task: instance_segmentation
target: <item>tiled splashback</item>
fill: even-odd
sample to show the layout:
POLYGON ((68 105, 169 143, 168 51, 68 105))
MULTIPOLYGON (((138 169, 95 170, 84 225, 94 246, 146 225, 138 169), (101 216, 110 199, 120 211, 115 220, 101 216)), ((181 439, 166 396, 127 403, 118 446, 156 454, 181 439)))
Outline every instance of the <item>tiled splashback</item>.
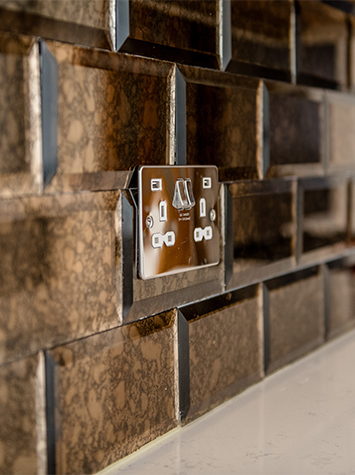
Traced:
POLYGON ((188 423, 271 373, 355 325, 355 189, 355 102, 353 94, 355 81, 355 2, 227 0, 192 1, 120 0, 7 1, 0 4, 0 473, 76 474, 97 472, 172 429, 188 423), (215 266, 144 280, 137 275, 136 232, 137 169, 138 165, 216 165, 219 171, 220 263, 215 266))

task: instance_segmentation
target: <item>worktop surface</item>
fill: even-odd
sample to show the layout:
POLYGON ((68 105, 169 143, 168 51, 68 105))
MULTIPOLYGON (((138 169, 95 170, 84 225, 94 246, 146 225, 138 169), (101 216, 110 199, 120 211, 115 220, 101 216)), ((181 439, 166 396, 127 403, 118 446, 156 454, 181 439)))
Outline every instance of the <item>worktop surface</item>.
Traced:
POLYGON ((104 475, 127 474, 188 474, 217 474, 286 474, 355 474, 355 330, 326 345, 295 363, 273 374, 215 410, 183 428, 178 428, 134 454, 104 470, 104 475))

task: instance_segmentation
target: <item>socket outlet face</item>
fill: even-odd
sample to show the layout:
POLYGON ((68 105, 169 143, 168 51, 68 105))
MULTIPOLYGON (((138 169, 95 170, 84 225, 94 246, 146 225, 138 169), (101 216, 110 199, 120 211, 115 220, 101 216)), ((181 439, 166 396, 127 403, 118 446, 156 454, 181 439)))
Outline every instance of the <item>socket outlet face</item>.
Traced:
POLYGON ((166 275, 218 264, 220 259, 219 196, 218 169, 213 166, 144 166, 139 169, 138 182, 139 215, 138 220, 139 244, 138 258, 139 276, 143 279, 149 279, 158 276, 166 275))

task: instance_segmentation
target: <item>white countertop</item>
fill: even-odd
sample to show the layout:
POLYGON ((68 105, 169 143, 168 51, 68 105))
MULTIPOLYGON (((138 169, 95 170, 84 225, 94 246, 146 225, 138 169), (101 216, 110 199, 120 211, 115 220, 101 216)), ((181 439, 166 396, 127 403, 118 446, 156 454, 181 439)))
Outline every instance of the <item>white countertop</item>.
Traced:
POLYGON ((315 352, 269 377, 196 421, 182 428, 178 428, 130 456, 104 470, 104 475, 125 474, 165 474, 205 474, 273 474, 312 474, 355 474, 355 330, 324 346, 315 352))

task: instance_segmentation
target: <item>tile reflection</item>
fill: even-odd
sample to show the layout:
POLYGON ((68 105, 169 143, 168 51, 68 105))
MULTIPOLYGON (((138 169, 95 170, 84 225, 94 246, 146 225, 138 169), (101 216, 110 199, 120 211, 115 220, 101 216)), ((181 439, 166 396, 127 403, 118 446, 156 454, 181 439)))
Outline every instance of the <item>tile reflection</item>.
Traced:
POLYGON ((304 253, 316 250, 326 246, 342 243, 346 240, 347 234, 347 221, 348 191, 345 181, 335 182, 331 182, 320 179, 312 182, 309 180, 302 181, 301 185, 303 189, 303 212, 302 235, 302 249, 304 253))
POLYGON ((177 59, 186 64, 204 64, 209 67, 218 68, 219 42, 218 30, 219 15, 218 2, 206 0, 191 0, 187 1, 173 0, 129 0, 129 35, 120 50, 136 54, 148 55, 172 60, 177 59))
POLYGON ((328 264, 327 269, 328 269, 326 282, 327 312, 327 319, 326 323, 327 329, 327 338, 331 338, 335 337, 341 333, 350 329, 355 325, 355 315, 354 311, 355 305, 355 275, 354 262, 343 260, 334 261, 328 264))
MULTIPOLYGON (((232 27, 232 61, 227 69, 236 72, 248 72, 247 65, 253 65, 263 68, 262 72, 266 73, 268 69, 275 69, 282 73, 282 78, 286 79, 290 77, 290 38, 291 16, 291 2, 287 1, 280 2, 278 1, 252 0, 244 1, 232 0, 231 5, 232 27)), ((270 76, 270 72, 266 76, 270 76)))
POLYGON ((181 70, 186 82, 186 149, 187 163, 195 165, 209 164, 218 166, 220 179, 227 180, 242 178, 254 178, 258 177, 257 160, 257 100, 258 80, 234 78, 229 75, 213 73, 199 69, 182 67, 181 70))
POLYGON ((269 91, 269 116, 270 138, 270 154, 268 175, 273 176, 291 174, 309 174, 313 172, 320 172, 322 168, 322 135, 323 95, 320 91, 290 87, 273 83, 266 83, 269 91))
POLYGON ((265 368, 267 372, 271 372, 310 351, 322 342, 324 338, 324 325, 323 280, 319 269, 315 267, 293 274, 289 274, 266 282, 265 311, 265 368))
POLYGON ((234 273, 254 266, 260 266, 291 257, 293 253, 293 234, 294 230, 293 215, 293 198, 290 182, 284 182, 278 189, 279 182, 275 182, 274 187, 262 184, 258 184, 246 186, 234 184, 229 187, 233 197, 233 214, 234 230, 233 234, 234 250, 234 273))
POLYGON ((333 88, 346 85, 347 35, 347 19, 345 13, 331 6, 315 1, 306 1, 302 0, 297 3, 298 9, 298 26, 300 33, 300 54, 298 68, 298 79, 300 83, 315 84, 333 88))

